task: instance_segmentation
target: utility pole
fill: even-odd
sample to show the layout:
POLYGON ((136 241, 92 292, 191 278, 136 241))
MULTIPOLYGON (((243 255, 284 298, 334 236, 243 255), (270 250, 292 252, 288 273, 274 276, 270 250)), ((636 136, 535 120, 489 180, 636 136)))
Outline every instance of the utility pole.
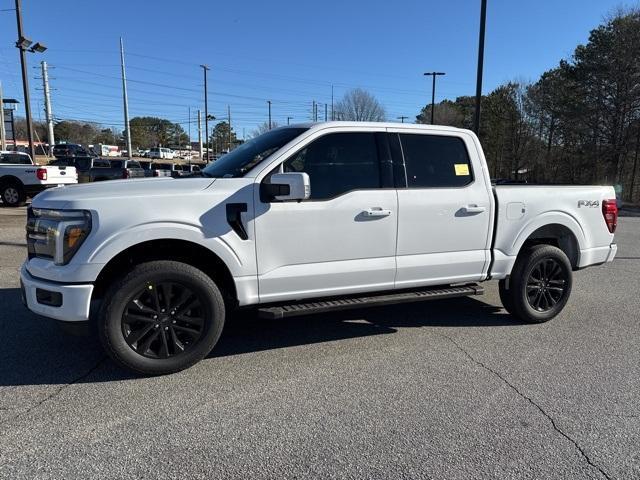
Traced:
POLYGON ((124 116, 127 156, 130 160, 132 156, 131 136, 129 120, 128 101, 124 55, 124 50, 122 37, 120 37, 120 45, 121 67, 122 84, 123 92, 124 116))
POLYGON ((207 147, 207 162, 211 161, 210 156, 210 143, 208 125, 209 116, 208 113, 208 95, 207 76, 207 72, 211 69, 205 64, 199 66, 203 67, 204 77, 204 94, 205 116, 205 140, 207 147))
POLYGON ((290 120, 291 120, 294 118, 290 116, 287 116, 287 125, 290 125, 290 120))
POLYGON ((435 98, 436 77, 445 75, 445 73, 443 72, 437 72, 433 71, 435 72, 428 72, 423 74, 426 76, 433 76, 432 91, 431 114, 431 123, 433 126, 434 122, 435 98))
POLYGON ((324 121, 327 122, 328 118, 328 106, 325 102, 325 110, 324 121))
POLYGON ((228 118, 228 152, 232 151, 231 150, 231 115, 230 106, 229 104, 227 108, 228 118))
POLYGON ((2 85, 0 81, 0 149, 4 151, 6 148, 6 133, 5 126, 4 109, 3 98, 2 85))
POLYGON ((401 120, 401 123, 404 123, 404 120, 410 117, 404 116, 398 116, 400 117, 396 117, 401 120))
POLYGON ((334 109, 334 87, 335 86, 331 85, 331 120, 333 121, 335 120, 334 109))
POLYGON ((481 11, 480 22, 479 41, 478 52, 477 75, 475 107, 474 120, 474 132, 479 135, 481 104, 482 88, 483 68, 484 50, 486 19, 487 0, 481 0, 481 11))
POLYGON ((203 158, 203 142, 202 138, 201 117, 201 110, 199 109, 198 108, 197 115, 198 138, 199 148, 199 152, 200 160, 204 159, 203 158))
POLYGON ((268 105, 268 127, 270 131, 272 128, 271 110, 271 106, 272 102, 269 100, 267 101, 268 105))
POLYGON ((43 85, 45 104, 45 109, 46 121, 48 130, 49 150, 49 157, 53 157, 53 147, 55 144, 53 122, 53 116, 51 104, 49 83, 47 62, 42 60, 41 64, 42 72, 43 85))
POLYGON ((189 105, 188 107, 188 150, 189 168, 191 165, 192 156, 191 139, 191 110, 189 105))
POLYGON ((16 46, 20 52, 21 69, 25 107, 25 111, 27 127, 27 134, 29 146, 29 152, 33 161, 35 162, 35 148, 33 138, 33 131, 30 102, 28 78, 27 71, 26 50, 32 42, 25 38, 23 32, 21 5, 21 0, 15 0, 15 5, 17 26, 18 40, 16 46))
POLYGON ((314 122, 317 122, 317 108, 315 100, 313 100, 312 107, 312 118, 314 122))

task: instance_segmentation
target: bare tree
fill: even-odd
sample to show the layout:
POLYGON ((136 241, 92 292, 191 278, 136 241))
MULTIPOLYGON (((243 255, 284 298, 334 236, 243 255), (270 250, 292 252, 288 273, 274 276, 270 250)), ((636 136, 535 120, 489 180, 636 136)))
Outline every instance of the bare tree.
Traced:
POLYGON ((335 108, 336 112, 336 119, 340 120, 363 121, 372 121, 376 122, 385 121, 386 113, 384 108, 373 95, 363 89, 357 88, 347 92, 342 99, 337 103, 335 108))
POLYGON ((254 130, 250 133, 250 138, 256 137, 260 135, 278 127, 279 125, 276 121, 272 121, 271 124, 271 128, 269 128, 269 123, 265 121, 261 124, 254 130))

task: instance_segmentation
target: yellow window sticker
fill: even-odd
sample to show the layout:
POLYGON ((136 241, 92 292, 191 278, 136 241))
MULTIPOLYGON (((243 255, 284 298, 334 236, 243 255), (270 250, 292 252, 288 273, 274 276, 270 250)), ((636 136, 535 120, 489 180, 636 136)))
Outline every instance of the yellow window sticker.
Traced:
POLYGON ((455 171, 455 175, 458 176, 467 176, 471 173, 469 173, 469 168, 468 164, 454 164, 455 171))

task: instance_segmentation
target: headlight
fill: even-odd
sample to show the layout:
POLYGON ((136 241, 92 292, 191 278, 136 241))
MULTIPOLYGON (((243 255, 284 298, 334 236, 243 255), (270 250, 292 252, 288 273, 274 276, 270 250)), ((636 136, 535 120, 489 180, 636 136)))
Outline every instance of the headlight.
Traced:
POLYGON ((56 265, 64 265, 68 263, 87 237, 91 229, 91 213, 83 210, 56 210, 29 208, 26 227, 28 254, 29 259, 36 257, 52 259, 56 265))

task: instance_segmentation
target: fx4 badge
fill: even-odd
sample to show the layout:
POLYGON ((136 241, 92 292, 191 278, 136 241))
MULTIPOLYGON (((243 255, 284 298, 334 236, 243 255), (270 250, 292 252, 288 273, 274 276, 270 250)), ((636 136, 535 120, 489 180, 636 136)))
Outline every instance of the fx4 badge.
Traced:
POLYGON ((598 200, 579 200, 578 203, 578 208, 585 207, 590 208, 594 208, 599 207, 600 203, 598 200))

